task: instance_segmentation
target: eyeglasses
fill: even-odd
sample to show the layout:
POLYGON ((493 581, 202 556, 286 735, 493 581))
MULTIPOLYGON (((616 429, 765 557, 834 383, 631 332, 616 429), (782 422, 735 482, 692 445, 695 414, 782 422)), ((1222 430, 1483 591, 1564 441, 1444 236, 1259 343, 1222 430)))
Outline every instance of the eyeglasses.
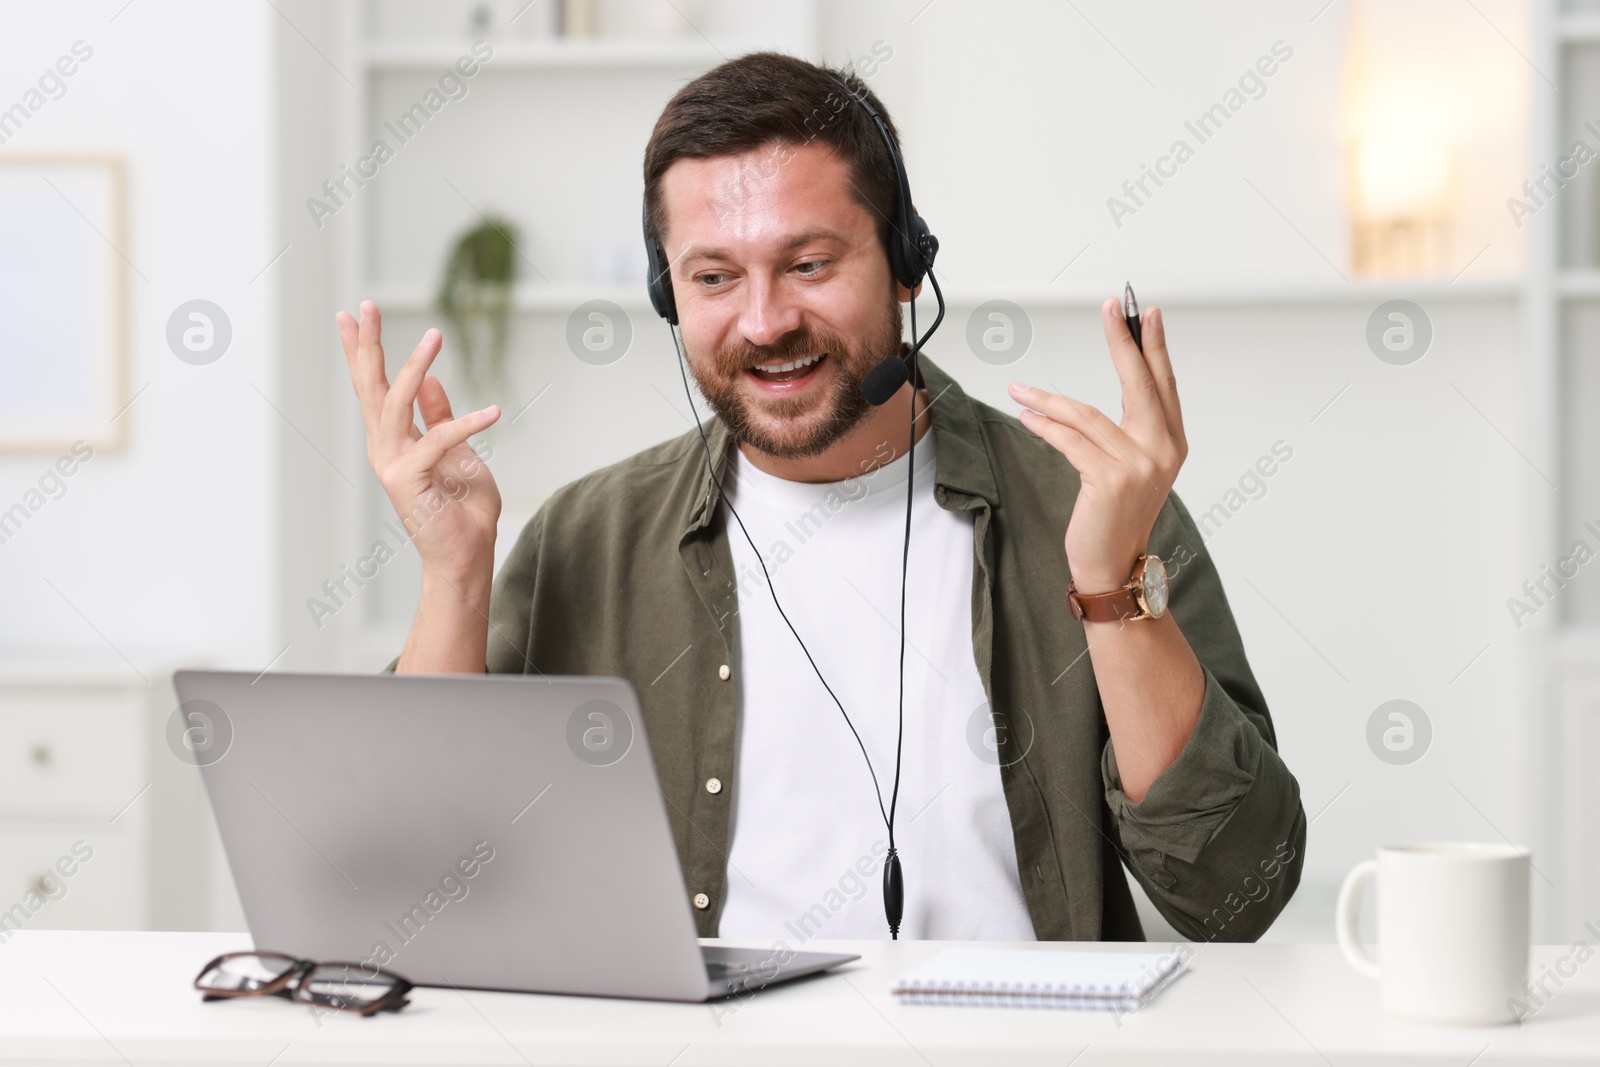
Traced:
POLYGON ((355 963, 339 962, 318 963, 272 952, 232 952, 215 957, 201 971, 193 983, 207 1001, 223 998, 274 995, 295 1001, 369 1016, 378 1011, 397 1011, 410 1002, 405 996, 414 986, 409 980, 382 970, 355 963))

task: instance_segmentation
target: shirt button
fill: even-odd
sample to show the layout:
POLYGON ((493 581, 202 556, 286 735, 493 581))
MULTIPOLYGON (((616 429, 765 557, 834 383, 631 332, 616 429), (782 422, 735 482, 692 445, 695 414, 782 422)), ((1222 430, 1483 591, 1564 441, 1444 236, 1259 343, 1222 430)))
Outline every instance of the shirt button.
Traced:
POLYGON ((697 893, 693 899, 693 903, 696 909, 704 910, 709 907, 709 897, 704 893, 697 893))
POLYGON ((713 777, 706 780, 705 787, 708 793, 713 794, 717 794, 721 792, 722 788, 722 784, 719 778, 713 777))
POLYGON ((724 664, 719 666, 718 673, 719 678, 725 681, 729 679, 731 675, 730 665, 724 664))

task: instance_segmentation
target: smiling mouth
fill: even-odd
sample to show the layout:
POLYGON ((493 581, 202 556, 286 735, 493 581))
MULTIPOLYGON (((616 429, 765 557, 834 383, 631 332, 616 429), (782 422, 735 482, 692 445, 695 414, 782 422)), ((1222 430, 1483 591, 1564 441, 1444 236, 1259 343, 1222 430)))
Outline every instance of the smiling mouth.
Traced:
POLYGON ((824 352, 790 361, 765 364, 755 367, 749 368, 749 372, 760 381, 769 382, 786 382, 797 381, 814 373, 823 363, 828 354, 824 352))

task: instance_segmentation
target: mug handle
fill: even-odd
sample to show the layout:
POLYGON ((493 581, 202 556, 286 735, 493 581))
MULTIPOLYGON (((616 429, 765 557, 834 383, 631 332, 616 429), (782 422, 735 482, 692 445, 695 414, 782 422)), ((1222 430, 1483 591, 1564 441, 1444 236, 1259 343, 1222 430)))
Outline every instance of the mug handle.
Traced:
POLYGON ((1356 971, 1371 978, 1379 978, 1380 966, 1359 940, 1359 918, 1362 893, 1367 883, 1377 873, 1378 861, 1369 859, 1360 863, 1351 870, 1342 884, 1336 908, 1336 936, 1345 958, 1356 971))

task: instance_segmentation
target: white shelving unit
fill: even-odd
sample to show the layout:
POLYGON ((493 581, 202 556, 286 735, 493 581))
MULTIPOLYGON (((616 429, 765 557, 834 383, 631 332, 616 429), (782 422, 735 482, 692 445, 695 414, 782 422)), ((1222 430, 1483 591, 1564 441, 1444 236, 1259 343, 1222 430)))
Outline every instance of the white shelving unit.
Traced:
MULTIPOLYGON (((1530 486, 1520 504, 1532 558, 1553 563, 1567 554, 1578 536, 1596 545, 1583 520, 1600 518, 1600 446, 1592 413, 1600 404, 1600 365, 1595 348, 1600 345, 1600 183, 1590 162, 1530 220, 1525 302, 1528 329, 1525 426, 1529 458, 1560 487, 1530 486)), ((1546 927, 1535 932, 1541 940, 1564 941, 1600 910, 1600 792, 1594 785, 1593 763, 1600 754, 1600 597, 1580 586, 1561 594, 1555 608, 1529 621, 1534 628, 1522 666, 1523 687, 1537 716, 1539 765, 1530 769, 1535 811, 1549 813, 1533 843, 1543 876, 1533 878, 1535 895, 1545 903, 1546 927)), ((1579 136, 1598 151, 1600 140, 1582 128, 1585 119, 1600 119, 1600 6, 1575 0, 1541 0, 1535 8, 1534 113, 1530 177, 1564 157, 1579 136)))

